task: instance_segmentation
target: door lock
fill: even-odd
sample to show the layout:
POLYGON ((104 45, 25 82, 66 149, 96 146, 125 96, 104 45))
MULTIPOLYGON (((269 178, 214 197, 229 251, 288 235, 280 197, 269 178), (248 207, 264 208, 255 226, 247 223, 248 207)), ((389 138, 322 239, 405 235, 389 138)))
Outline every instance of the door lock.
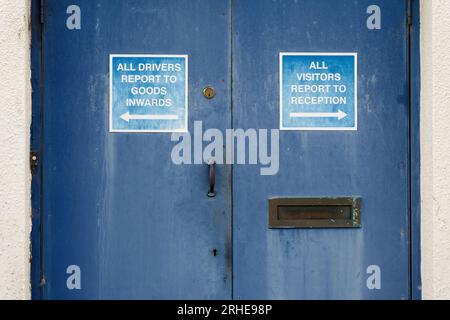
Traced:
POLYGON ((210 86, 208 86, 203 89, 203 94, 206 99, 213 99, 215 97, 216 93, 214 88, 210 86))

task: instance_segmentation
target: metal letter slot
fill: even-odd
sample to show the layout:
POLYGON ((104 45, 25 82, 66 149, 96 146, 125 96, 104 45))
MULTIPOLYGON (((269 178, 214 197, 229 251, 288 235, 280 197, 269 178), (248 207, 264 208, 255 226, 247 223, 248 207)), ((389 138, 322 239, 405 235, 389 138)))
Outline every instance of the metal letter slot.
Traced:
POLYGON ((356 228, 361 227, 361 199, 356 197, 345 197, 340 198, 275 198, 269 199, 269 228, 356 228))

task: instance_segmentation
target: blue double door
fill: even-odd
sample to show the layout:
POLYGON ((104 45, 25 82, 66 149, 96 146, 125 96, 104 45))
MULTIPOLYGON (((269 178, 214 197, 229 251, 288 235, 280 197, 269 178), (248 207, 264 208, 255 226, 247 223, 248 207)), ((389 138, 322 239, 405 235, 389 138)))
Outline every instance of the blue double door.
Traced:
POLYGON ((97 299, 101 298, 136 299, 404 299, 410 298, 409 123, 407 0, 375 0, 315 0, 235 0, 231 1, 179 0, 95 0, 45 0, 44 4, 43 49, 43 163, 41 217, 42 260, 40 266, 44 281, 36 291, 45 299, 97 299), (208 143, 195 141, 194 122, 200 120, 203 131, 212 128, 226 135, 226 129, 276 130, 280 128, 280 52, 325 53, 357 52, 357 130, 283 130, 279 131, 279 160, 277 174, 261 175, 261 166, 248 164, 216 164, 215 169, 215 197, 207 197, 210 184, 208 164, 175 164, 171 156, 175 145, 170 133, 109 132, 110 89, 109 58, 111 54, 148 55, 188 55, 188 127, 192 140, 192 163, 196 147, 202 150, 208 143), (361 228, 268 228, 269 199, 275 197, 315 198, 358 197, 361 201, 361 228), (214 99, 206 99, 202 90, 208 86, 215 88, 214 99), (375 3, 380 12, 367 10, 375 3), (373 13, 382 21, 370 21, 373 13))

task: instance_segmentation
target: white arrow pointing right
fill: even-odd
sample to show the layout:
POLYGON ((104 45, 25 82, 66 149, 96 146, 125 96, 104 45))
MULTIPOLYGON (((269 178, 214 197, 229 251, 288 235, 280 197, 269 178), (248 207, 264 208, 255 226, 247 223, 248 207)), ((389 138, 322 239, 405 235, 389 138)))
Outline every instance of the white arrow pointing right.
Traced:
POLYGON ((305 118, 323 118, 321 117, 327 118, 325 117, 332 118, 338 118, 338 120, 340 120, 344 118, 349 114, 347 114, 341 110, 336 111, 338 112, 293 112, 288 115, 292 118, 300 118, 298 117, 305 118))

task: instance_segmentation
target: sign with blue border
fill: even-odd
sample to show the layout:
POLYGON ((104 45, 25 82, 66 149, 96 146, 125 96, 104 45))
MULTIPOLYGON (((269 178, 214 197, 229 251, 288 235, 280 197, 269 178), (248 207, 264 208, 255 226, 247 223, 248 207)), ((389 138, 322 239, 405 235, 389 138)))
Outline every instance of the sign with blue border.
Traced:
POLYGON ((357 130, 357 53, 312 53, 280 52, 280 130, 357 130))
POLYGON ((110 54, 110 132, 187 132, 188 122, 188 55, 149 55, 110 54))

